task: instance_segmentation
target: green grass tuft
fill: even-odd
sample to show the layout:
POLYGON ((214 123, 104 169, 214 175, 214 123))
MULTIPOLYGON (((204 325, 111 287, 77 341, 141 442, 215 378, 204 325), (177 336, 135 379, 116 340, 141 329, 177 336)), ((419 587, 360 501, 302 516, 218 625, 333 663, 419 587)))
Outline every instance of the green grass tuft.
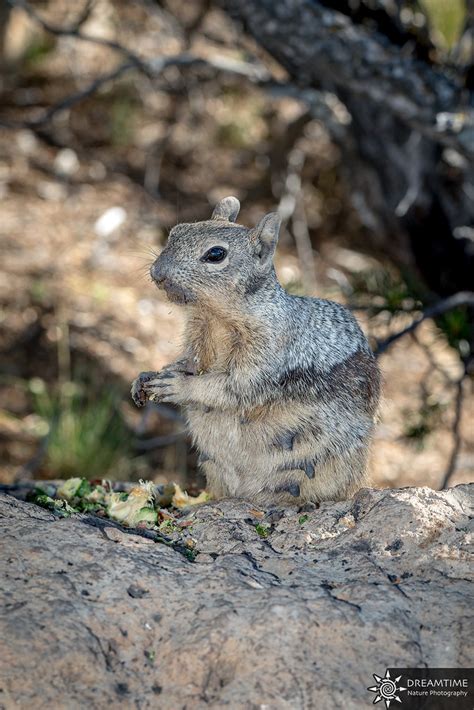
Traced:
POLYGON ((50 390, 44 381, 35 377, 29 383, 29 389, 32 396, 34 413, 42 419, 47 426, 47 450, 44 464, 51 476, 59 478, 82 477, 90 479, 111 477, 117 479, 127 454, 130 449, 131 435, 126 427, 119 410, 120 394, 108 387, 92 394, 79 382, 66 382, 50 390))

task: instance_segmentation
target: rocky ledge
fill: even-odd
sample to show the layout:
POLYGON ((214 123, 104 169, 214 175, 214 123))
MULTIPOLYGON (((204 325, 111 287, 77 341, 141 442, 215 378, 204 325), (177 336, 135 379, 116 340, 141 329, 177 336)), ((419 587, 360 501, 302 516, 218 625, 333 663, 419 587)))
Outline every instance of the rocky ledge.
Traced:
POLYGON ((148 708, 173 709, 202 707, 324 709, 369 707, 373 699, 367 689, 374 672, 383 675, 387 667, 467 667, 473 658, 468 557, 469 516, 473 487, 463 485, 440 493, 423 487, 395 490, 363 490, 351 501, 323 504, 318 510, 256 510, 250 503, 236 500, 205 504, 188 512, 183 545, 171 547, 126 530, 106 520, 82 515, 59 519, 42 509, 6 495, 0 495, 0 639, 0 708, 148 708))

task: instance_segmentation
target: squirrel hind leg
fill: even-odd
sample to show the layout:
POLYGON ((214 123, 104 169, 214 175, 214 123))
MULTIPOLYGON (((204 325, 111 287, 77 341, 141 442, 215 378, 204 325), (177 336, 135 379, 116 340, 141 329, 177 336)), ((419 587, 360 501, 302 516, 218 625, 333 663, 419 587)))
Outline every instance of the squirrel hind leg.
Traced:
POLYGON ((367 469, 368 445, 359 448, 350 450, 337 455, 324 452, 316 456, 293 461, 278 468, 277 474, 286 476, 272 490, 268 489, 263 493, 269 498, 271 497, 280 502, 284 496, 286 503, 290 504, 311 502, 318 503, 323 500, 344 500, 349 498, 362 487, 368 484, 367 469))
POLYGON ((303 481, 302 488, 302 496, 310 500, 347 500, 361 488, 368 485, 369 480, 367 472, 368 451, 368 444, 366 446, 350 450, 341 454, 328 457, 321 465, 317 467, 314 479, 303 481))
POLYGON ((290 481, 286 483, 275 488, 275 493, 289 493, 293 498, 297 498, 301 496, 301 491, 300 484, 296 481, 290 481))
POLYGON ((200 451, 198 458, 198 464, 205 476, 206 480, 206 490, 212 500, 216 500, 232 496, 231 492, 225 482, 225 480, 219 472, 216 466, 216 460, 204 451, 200 451))

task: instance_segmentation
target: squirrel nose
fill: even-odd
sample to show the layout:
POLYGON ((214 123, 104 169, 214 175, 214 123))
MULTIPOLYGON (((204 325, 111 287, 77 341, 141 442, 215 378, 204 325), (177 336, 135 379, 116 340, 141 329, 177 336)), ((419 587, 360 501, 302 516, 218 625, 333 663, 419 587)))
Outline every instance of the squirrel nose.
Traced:
POLYGON ((150 273, 151 277, 155 282, 158 285, 162 284, 166 279, 165 269, 163 267, 163 262, 160 263, 160 259, 157 259, 152 265, 150 269, 150 273))

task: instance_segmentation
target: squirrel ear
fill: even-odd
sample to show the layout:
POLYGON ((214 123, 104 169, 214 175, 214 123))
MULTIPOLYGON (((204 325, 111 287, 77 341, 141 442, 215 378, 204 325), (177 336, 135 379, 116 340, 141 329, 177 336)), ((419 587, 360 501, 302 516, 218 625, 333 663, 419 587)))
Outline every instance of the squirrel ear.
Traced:
POLYGON ((280 216, 276 213, 269 213, 262 219, 252 232, 252 238, 258 245, 257 253, 262 263, 271 262, 277 244, 281 222, 280 216))
POLYGON ((230 196, 218 202, 213 211, 211 219, 216 220, 223 220, 231 222, 235 222, 240 210, 240 202, 236 197, 230 196))

